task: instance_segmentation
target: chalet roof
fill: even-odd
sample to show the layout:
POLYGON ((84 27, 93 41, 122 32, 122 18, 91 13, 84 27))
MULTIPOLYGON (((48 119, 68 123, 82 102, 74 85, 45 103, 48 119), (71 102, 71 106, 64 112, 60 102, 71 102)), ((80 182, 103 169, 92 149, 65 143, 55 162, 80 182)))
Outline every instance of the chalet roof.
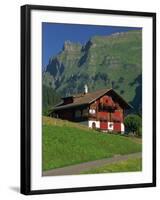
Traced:
MULTIPOLYGON (((79 94, 71 96, 69 96, 73 98, 73 102, 68 104, 65 104, 65 105, 62 103, 55 106, 53 110, 55 111, 58 110, 66 109, 74 107, 78 107, 79 106, 91 104, 93 102, 97 99, 104 95, 105 94, 109 94, 109 93, 115 96, 119 99, 119 102, 120 100, 126 109, 131 108, 131 106, 119 95, 112 89, 102 89, 97 91, 84 94, 84 93, 79 94)), ((67 97, 65 98, 61 98, 64 99, 69 98, 67 97)))

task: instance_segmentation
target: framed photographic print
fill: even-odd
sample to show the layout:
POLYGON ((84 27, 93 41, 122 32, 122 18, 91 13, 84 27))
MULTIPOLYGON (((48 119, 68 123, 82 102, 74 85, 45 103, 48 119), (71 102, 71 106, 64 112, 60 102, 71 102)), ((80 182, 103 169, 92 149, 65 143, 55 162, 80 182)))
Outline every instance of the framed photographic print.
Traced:
POLYGON ((156 13, 126 11, 104 10, 84 8, 78 8, 29 5, 23 5, 21 9, 21 194, 36 194, 83 191, 146 187, 156 186, 156 13))

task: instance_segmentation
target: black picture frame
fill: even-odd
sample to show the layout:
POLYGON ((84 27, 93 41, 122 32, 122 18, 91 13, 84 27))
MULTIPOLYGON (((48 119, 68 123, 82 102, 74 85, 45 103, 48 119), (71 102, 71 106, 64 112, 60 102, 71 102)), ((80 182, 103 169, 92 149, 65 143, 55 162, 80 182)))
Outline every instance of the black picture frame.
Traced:
POLYGON ((109 10, 95 9, 83 8, 61 7, 48 6, 40 5, 25 5, 21 7, 21 184, 21 190, 20 188, 21 193, 26 195, 41 194, 58 193, 73 192, 90 191, 101 190, 124 189, 130 188, 155 187, 156 185, 156 13, 142 12, 131 11, 109 10), (54 189, 44 190, 46 189, 38 190, 31 190, 31 117, 32 119, 31 112, 31 70, 32 72, 31 65, 31 11, 34 10, 57 11, 71 12, 99 14, 124 15, 122 16, 134 16, 151 17, 153 21, 152 34, 153 34, 152 43, 153 53, 152 51, 153 61, 152 65, 153 69, 153 75, 152 73, 153 82, 153 91, 152 95, 153 101, 152 109, 153 121, 153 145, 152 154, 153 158, 152 165, 152 183, 125 184, 125 185, 100 186, 90 187, 66 188, 54 189))

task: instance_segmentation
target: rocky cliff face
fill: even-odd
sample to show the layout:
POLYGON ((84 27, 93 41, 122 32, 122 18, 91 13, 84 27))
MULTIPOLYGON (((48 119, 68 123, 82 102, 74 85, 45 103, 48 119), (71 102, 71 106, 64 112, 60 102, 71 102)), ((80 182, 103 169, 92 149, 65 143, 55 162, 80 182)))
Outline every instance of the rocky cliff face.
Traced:
POLYGON ((141 103, 141 95, 142 83, 141 79, 142 69, 142 31, 131 31, 123 33, 117 33, 110 36, 94 36, 84 45, 79 44, 68 41, 65 42, 62 51, 58 55, 51 57, 47 66, 46 70, 43 74, 43 85, 50 87, 54 89, 63 96, 65 96, 77 93, 82 92, 85 84, 87 84, 89 88, 89 91, 94 91, 98 89, 104 88, 108 88, 112 87, 128 101, 131 102, 137 109, 141 103))

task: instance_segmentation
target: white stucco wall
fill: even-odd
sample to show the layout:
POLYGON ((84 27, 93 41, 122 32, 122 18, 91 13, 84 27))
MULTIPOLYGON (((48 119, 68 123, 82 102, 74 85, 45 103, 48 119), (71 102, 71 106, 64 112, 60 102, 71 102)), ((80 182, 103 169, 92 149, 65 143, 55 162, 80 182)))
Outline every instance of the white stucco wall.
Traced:
MULTIPOLYGON (((100 128, 100 121, 93 120, 89 120, 88 123, 88 127, 91 128, 92 128, 93 121, 95 123, 96 127, 96 128, 100 128)), ((114 129, 114 123, 112 122, 108 122, 108 129, 105 131, 113 131, 114 129)), ((121 123, 121 133, 122 135, 125 131, 125 128, 124 123, 121 123)))
POLYGON ((92 123, 95 122, 96 126, 96 128, 100 128, 100 121, 89 120, 88 123, 89 128, 92 128, 92 123))
POLYGON ((125 128, 124 123, 121 123, 121 133, 123 134, 125 132, 125 128))

